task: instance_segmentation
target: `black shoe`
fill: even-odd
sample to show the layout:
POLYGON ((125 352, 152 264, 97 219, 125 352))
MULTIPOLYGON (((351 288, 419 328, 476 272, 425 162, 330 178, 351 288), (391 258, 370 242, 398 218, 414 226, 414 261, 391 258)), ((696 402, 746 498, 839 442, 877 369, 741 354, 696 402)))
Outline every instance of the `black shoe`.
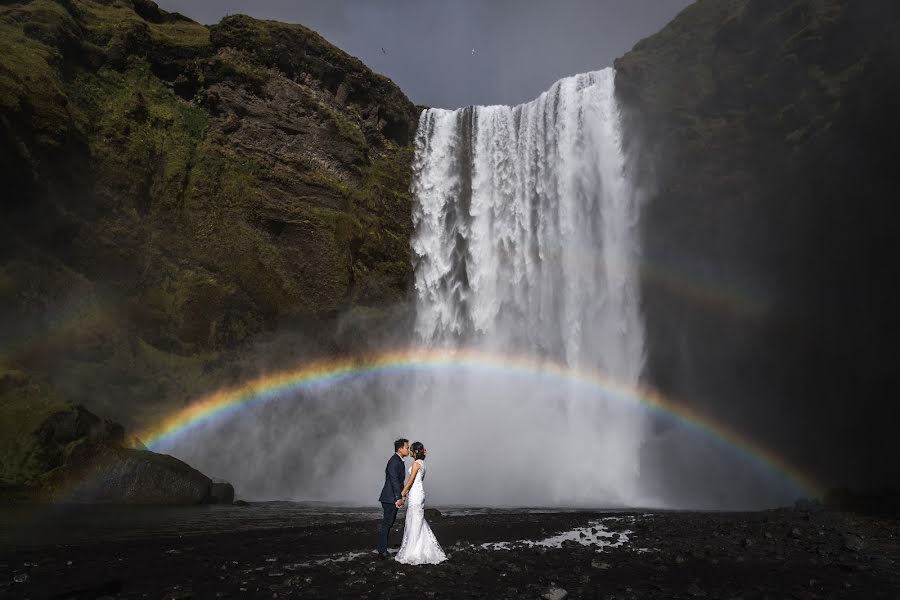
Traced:
POLYGON ((378 555, 380 559, 389 559, 390 557, 391 556, 387 553, 378 552, 378 555))

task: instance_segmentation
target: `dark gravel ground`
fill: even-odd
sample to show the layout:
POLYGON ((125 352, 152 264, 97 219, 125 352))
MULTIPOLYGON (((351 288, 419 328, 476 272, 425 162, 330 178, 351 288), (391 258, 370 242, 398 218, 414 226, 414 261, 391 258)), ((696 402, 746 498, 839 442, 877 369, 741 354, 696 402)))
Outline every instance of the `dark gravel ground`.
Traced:
MULTIPOLYGON (((900 519, 858 516, 818 510, 783 509, 749 513, 664 512, 607 522, 612 531, 630 530, 628 542, 616 548, 601 549, 569 541, 560 548, 518 547, 511 550, 479 549, 481 543, 545 538, 613 515, 598 513, 510 513, 430 518, 434 530, 450 558, 436 566, 409 566, 379 559, 372 553, 378 522, 372 521, 43 548, 0 553, 0 596, 7 598, 452 598, 789 598, 804 599, 821 598, 900 599, 900 519), (351 560, 315 562, 324 558, 346 557, 353 552, 364 552, 351 560)), ((401 519, 391 541, 400 542, 401 519)))

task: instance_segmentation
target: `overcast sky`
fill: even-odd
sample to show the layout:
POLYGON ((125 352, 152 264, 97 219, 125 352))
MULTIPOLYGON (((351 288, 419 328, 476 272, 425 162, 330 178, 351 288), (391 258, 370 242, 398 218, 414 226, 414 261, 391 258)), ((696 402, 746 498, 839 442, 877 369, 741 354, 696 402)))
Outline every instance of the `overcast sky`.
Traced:
POLYGON ((642 38, 655 32, 687 5, 691 0, 156 0, 162 9, 177 11, 203 23, 214 23, 227 14, 243 13, 256 17, 305 24, 370 67, 394 80, 413 102, 452 109, 471 104, 516 104, 534 98, 556 80, 565 76, 606 67, 642 38))

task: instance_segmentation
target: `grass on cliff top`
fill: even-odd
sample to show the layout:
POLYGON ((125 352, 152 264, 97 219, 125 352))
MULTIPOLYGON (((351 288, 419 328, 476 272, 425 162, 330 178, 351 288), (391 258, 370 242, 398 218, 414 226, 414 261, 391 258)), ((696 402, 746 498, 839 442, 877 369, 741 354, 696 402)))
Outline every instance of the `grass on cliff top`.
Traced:
POLYGON ((362 61, 342 51, 313 30, 300 24, 291 24, 277 21, 256 19, 246 15, 239 14, 224 17, 218 25, 212 26, 215 32, 213 36, 219 47, 230 46, 254 53, 261 59, 267 61, 278 57, 276 53, 285 51, 285 45, 294 45, 302 47, 306 52, 320 57, 346 71, 370 71, 362 61))
POLYGON ((187 20, 153 23, 143 20, 128 3, 117 0, 107 3, 88 0, 74 0, 67 5, 50 0, 35 0, 0 7, 0 113, 5 115, 28 114, 33 135, 50 144, 61 143, 65 138, 67 129, 73 125, 67 96, 62 80, 63 65, 71 58, 60 49, 75 46, 99 48, 134 32, 145 32, 151 42, 168 46, 201 48, 209 45, 209 30, 204 26, 187 20))
POLYGON ((135 12, 130 3, 119 0, 108 2, 99 2, 91 0, 76 0, 75 5, 81 14, 84 25, 93 33, 108 41, 118 35, 126 34, 136 28, 145 29, 153 40, 167 45, 198 48, 209 46, 209 31, 207 27, 193 21, 182 19, 159 23, 148 22, 135 12))

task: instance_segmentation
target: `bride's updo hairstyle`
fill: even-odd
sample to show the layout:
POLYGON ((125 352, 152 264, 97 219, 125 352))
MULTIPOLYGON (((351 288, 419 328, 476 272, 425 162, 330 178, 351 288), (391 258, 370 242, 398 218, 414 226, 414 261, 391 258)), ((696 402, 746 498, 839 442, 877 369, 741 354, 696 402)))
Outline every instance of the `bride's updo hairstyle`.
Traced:
POLYGON ((415 460, 426 458, 426 450, 424 446, 421 442, 417 441, 410 446, 410 448, 415 460))

